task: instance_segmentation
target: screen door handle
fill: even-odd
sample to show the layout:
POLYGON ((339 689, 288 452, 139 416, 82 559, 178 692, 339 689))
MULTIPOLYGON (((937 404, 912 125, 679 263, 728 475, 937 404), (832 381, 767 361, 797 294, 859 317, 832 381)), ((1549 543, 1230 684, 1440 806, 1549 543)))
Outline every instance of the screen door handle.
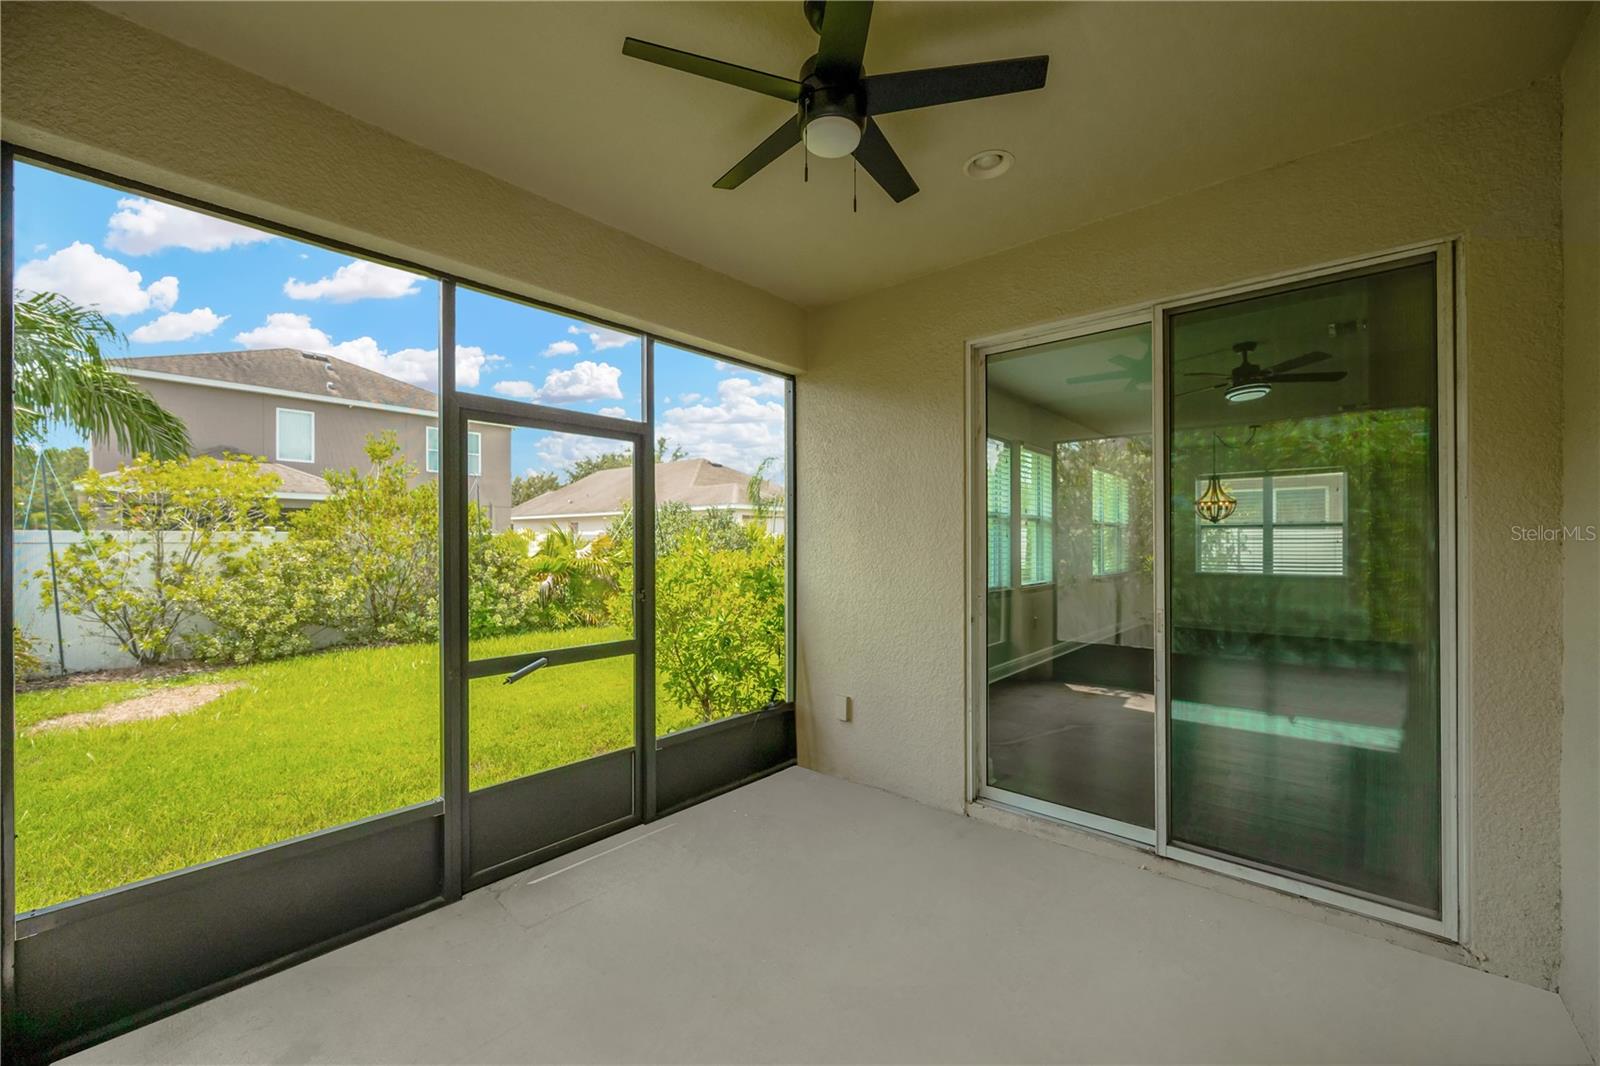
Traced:
POLYGON ((511 673, 504 679, 503 684, 509 685, 518 681, 549 663, 547 658, 541 657, 511 673))

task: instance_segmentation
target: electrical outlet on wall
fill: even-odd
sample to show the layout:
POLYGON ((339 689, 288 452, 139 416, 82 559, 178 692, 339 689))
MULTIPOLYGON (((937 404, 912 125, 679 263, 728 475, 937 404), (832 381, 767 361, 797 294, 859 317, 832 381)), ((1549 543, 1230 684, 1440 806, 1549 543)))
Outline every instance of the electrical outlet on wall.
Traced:
POLYGON ((836 711, 837 717, 840 722, 850 722, 852 719, 852 702, 851 697, 844 695, 840 695, 836 697, 836 711))

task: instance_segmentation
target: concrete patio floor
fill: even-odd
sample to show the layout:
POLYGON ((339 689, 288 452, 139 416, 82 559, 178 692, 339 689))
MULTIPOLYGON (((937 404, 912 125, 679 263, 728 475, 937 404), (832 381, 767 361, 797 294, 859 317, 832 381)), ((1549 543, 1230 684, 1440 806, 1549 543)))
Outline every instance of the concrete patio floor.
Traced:
POLYGON ((1268 906, 801 769, 792 769, 659 822, 625 833, 471 895, 460 902, 88 1050, 71 1062, 1179 1062, 1588 1063, 1589 1058, 1558 996, 1268 906))

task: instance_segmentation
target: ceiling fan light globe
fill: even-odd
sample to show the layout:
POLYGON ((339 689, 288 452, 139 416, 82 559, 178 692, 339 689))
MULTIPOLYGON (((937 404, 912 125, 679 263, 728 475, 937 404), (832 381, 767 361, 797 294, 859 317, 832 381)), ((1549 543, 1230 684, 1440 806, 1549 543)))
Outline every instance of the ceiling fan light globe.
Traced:
POLYGON ((1243 403, 1255 401, 1263 398, 1271 393, 1271 385, 1264 383, 1249 383, 1230 387, 1224 393, 1225 399, 1232 403, 1243 403))
POLYGON ((851 154, 860 143, 862 131, 855 121, 842 115, 822 115, 812 119, 804 126, 803 137, 806 150, 819 158, 840 158, 851 154))

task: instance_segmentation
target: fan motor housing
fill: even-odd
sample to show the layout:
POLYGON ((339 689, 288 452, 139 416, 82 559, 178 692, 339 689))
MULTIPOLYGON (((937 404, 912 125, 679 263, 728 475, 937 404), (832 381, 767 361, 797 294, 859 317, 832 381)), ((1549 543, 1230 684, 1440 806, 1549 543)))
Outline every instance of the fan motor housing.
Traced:
POLYGON ((802 128, 813 120, 825 116, 839 116, 847 118, 861 128, 865 126, 865 98, 859 84, 845 86, 824 84, 809 73, 803 80, 803 87, 800 99, 800 119, 802 128))

